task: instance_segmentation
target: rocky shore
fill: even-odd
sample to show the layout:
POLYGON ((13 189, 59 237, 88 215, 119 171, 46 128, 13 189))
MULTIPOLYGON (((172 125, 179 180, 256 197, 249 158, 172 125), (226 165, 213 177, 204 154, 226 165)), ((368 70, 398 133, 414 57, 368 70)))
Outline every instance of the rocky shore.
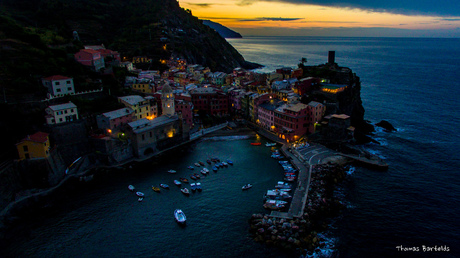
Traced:
POLYGON ((321 251, 321 248, 325 247, 327 241, 318 233, 328 229, 328 220, 339 215, 344 207, 343 202, 336 196, 334 196, 334 190, 338 184, 344 180, 346 175, 345 166, 326 164, 314 166, 311 177, 310 189, 304 213, 300 218, 288 219, 273 218, 266 214, 253 214, 249 221, 250 227, 250 231, 256 242, 264 243, 270 246, 278 247, 297 255, 301 255, 308 256, 321 251))

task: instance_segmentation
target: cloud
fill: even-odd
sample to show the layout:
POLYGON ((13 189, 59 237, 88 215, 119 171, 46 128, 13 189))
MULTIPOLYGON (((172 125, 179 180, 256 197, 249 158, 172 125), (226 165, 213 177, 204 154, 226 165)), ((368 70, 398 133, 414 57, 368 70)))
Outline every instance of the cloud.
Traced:
POLYGON ((217 4, 203 3, 193 3, 187 2, 186 4, 193 6, 204 8, 208 8, 212 6, 212 5, 216 5, 217 4))
POLYGON ((439 19, 442 21, 460 21, 460 18, 442 18, 444 19, 439 19))
POLYGON ((238 19, 238 21, 271 21, 291 21, 300 20, 304 18, 290 18, 272 17, 258 17, 260 18, 244 19, 238 19))
POLYGON ((340 0, 241 0, 237 5, 248 5, 258 2, 256 1, 277 2, 296 4, 302 4, 332 7, 350 9, 359 9, 372 12, 385 12, 397 14, 411 15, 452 16, 460 16, 460 4, 455 0, 424 0, 420 1, 408 0, 348 0, 344 1, 340 0))

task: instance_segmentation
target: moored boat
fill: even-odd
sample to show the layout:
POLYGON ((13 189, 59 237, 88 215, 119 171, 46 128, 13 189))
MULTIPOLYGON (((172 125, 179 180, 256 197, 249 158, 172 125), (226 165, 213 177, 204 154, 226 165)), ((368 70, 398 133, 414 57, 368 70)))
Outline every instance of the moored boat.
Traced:
POLYGON ((265 145, 265 146, 270 147, 276 146, 276 143, 271 143, 267 142, 265 145))
POLYGON ((203 170, 199 171, 204 175, 208 174, 203 170))
POLYGON ((193 174, 189 176, 191 177, 190 178, 194 180, 197 180, 197 177, 193 174))
POLYGON ((228 163, 226 162, 222 162, 222 165, 226 167, 228 166, 228 163))
POLYGON ((180 209, 176 209, 174 212, 174 216, 176 221, 181 224, 185 224, 186 222, 186 217, 184 212, 180 209))
POLYGON ((242 190, 246 190, 252 188, 252 184, 247 184, 243 186, 242 189, 242 190))
POLYGON ((233 165, 233 162, 231 160, 227 160, 227 162, 229 165, 233 165))
POLYGON ((136 191, 136 195, 139 197, 144 197, 144 193, 138 191, 137 193, 136 191))
POLYGON ((170 169, 169 171, 168 169, 168 173, 174 174, 178 172, 175 170, 170 169))
POLYGON ((208 159, 205 161, 209 164, 211 164, 211 161, 212 160, 208 159))
POLYGON ((132 185, 129 185, 128 188, 130 191, 134 191, 135 189, 136 188, 132 185))
POLYGON ((267 201, 263 206, 264 208, 272 210, 280 210, 285 208, 287 203, 286 201, 278 200, 267 200, 267 201))
POLYGON ((196 191, 196 184, 195 183, 191 183, 190 186, 192 191, 196 191))
POLYGON ((256 146, 261 145, 261 143, 259 142, 254 142, 249 144, 256 146))
POLYGON ((174 184, 178 186, 182 185, 180 184, 182 183, 178 180, 174 180, 174 184))
POLYGON ((198 163, 194 163, 195 167, 200 167, 200 164, 198 163))
POLYGON ((218 170, 216 166, 213 166, 212 169, 214 172, 218 172, 216 171, 218 170))
POLYGON ((202 191, 201 183, 199 182, 196 183, 196 188, 198 191, 202 191))
POLYGON ((139 197, 138 200, 139 202, 143 201, 143 197, 139 197))
POLYGON ((204 166, 204 163, 201 161, 197 162, 202 166, 204 166))
POLYGON ((179 180, 183 183, 189 183, 189 180, 186 178, 182 178, 182 176, 179 180))
POLYGON ((156 192, 160 192, 160 188, 158 187, 152 186, 152 190, 156 192))
POLYGON ((182 188, 181 191, 184 195, 189 195, 190 193, 191 192, 187 189, 189 188, 182 188))
POLYGON ((193 170, 195 168, 192 166, 188 166, 188 169, 193 170))
POLYGON ((169 185, 161 183, 160 185, 159 183, 160 187, 161 187, 165 189, 169 189, 169 185))

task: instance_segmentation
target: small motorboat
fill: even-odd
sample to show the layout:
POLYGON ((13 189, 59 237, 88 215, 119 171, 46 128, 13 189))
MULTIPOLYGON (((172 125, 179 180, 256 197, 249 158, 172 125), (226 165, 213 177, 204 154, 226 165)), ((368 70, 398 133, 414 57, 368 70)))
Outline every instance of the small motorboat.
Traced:
POLYGON ((160 187, 161 187, 165 189, 169 189, 169 185, 161 183, 160 185, 159 183, 160 187))
POLYGON ((204 168, 201 170, 207 173, 209 173, 209 169, 205 168, 204 168))
POLYGON ((195 168, 192 166, 188 166, 188 169, 193 170, 195 168))
POLYGON ((191 183, 191 185, 190 183, 191 189, 193 192, 196 191, 196 184, 195 183, 191 183))
POLYGON ((130 191, 134 191, 135 189, 136 188, 132 185, 129 185, 128 188, 130 191))
POLYGON ((226 167, 228 166, 228 163, 226 162, 222 162, 221 164, 226 167))
POLYGON ((200 161, 199 160, 199 164, 202 166, 204 166, 204 163, 200 161))
POLYGON ((205 161, 209 164, 211 164, 211 161, 212 160, 208 159, 205 161))
POLYGON ((185 224, 186 222, 186 217, 183 211, 179 209, 176 209, 174 212, 174 216, 176 221, 181 224, 185 224))
POLYGON ((138 200, 139 202, 143 201, 143 197, 139 197, 138 200))
POLYGON ((265 146, 270 147, 276 146, 276 143, 271 143, 267 142, 265 145, 265 146))
POLYGON ((212 169, 214 172, 218 172, 216 171, 218 170, 216 166, 213 166, 212 169))
POLYGON ((227 162, 229 165, 233 165, 233 162, 231 160, 227 160, 227 162))
POLYGON ((184 195, 189 195, 190 193, 191 192, 187 189, 189 188, 182 188, 181 191, 184 195))
POLYGON ((168 169, 168 173, 174 174, 178 172, 175 170, 171 170, 173 169, 169 170, 168 169))
POLYGON ((278 200, 269 200, 263 205, 264 207, 264 208, 272 210, 279 210, 284 209, 287 203, 286 201, 278 200))
POLYGON ((186 178, 180 178, 179 180, 183 183, 189 183, 189 180, 186 178))
POLYGON ((199 171, 204 175, 205 175, 207 174, 208 173, 203 170, 199 171))
POLYGON ((242 190, 246 190, 252 188, 252 184, 247 184, 243 186, 242 189, 242 190))
POLYGON ((152 190, 156 192, 160 192, 160 188, 158 187, 152 186, 152 190))
POLYGON ((258 146, 262 144, 259 142, 254 142, 249 144, 256 146, 258 146))
POLYGON ((198 163, 194 163, 195 167, 200 167, 200 164, 198 163))
POLYGON ((189 176, 191 177, 190 178, 194 180, 197 180, 197 177, 193 174, 189 176))
POLYGON ((137 193, 136 191, 136 195, 139 197, 144 197, 144 193, 138 191, 137 193))
POLYGON ((196 188, 198 191, 202 191, 201 183, 199 182, 196 183, 196 188))
POLYGON ((182 183, 178 180, 174 180, 174 184, 178 186, 182 185, 180 184, 182 183))
POLYGON ((201 177, 198 173, 194 173, 194 177, 195 176, 197 180, 201 178, 201 177))

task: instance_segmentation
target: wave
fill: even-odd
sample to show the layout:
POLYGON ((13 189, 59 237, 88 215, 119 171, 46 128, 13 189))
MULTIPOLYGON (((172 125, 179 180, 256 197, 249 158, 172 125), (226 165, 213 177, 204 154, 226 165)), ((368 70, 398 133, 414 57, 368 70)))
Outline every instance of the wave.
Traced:
POLYGON ((325 245, 317 248, 313 251, 315 252, 310 252, 305 255, 306 256, 300 256, 306 258, 334 257, 337 251, 336 247, 337 239, 329 236, 328 235, 327 233, 318 233, 317 236, 321 241, 325 245))

